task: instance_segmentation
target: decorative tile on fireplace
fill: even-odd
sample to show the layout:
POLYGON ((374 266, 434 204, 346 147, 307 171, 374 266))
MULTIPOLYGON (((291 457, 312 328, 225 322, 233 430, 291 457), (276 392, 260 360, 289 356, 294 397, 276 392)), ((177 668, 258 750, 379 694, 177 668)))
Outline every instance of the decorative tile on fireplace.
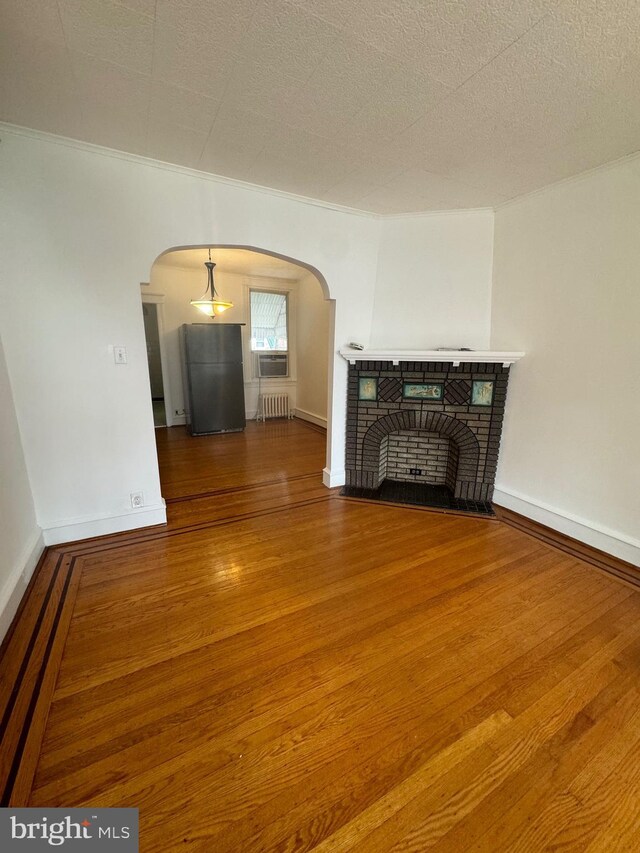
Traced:
POLYGON ((472 405, 492 406, 493 398, 494 382, 485 380, 474 380, 472 384, 471 401, 472 405))
POLYGON ((358 385, 359 390, 358 395, 358 400, 375 401, 377 398, 377 393, 378 379, 370 376, 360 377, 359 376, 358 385))
POLYGON ((430 401, 441 401, 444 397, 444 384, 441 382, 415 383, 403 382, 403 399, 414 399, 430 401))

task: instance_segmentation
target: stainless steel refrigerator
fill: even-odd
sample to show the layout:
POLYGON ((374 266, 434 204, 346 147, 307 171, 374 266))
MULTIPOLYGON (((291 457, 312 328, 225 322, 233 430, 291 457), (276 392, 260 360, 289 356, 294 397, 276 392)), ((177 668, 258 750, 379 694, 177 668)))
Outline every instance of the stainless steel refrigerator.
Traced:
POLYGON ((186 420, 192 435, 200 435, 243 430, 245 426, 245 412, 241 324, 224 324, 205 323, 199 324, 183 325, 181 331, 181 344, 186 420))

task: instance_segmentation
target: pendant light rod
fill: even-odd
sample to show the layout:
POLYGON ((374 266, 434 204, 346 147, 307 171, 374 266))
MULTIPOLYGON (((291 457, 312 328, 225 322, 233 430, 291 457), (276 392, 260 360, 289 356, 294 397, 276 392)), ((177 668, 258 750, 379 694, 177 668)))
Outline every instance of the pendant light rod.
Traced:
POLYGON ((208 291, 210 289, 211 301, 215 301, 215 296, 216 294, 214 282, 214 269, 216 265, 211 259, 210 250, 209 251, 209 260, 205 262, 208 272, 208 291))

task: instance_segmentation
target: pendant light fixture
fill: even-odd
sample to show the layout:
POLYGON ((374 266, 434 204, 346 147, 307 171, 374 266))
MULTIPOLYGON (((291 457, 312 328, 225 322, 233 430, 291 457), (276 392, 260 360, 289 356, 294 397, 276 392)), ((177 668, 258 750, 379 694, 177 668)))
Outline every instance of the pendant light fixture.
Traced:
POLYGON ((208 278, 207 287, 202 297, 197 300, 191 300, 190 304, 205 314, 212 319, 222 313, 229 308, 233 307, 233 303, 219 298, 217 295, 214 283, 214 267, 217 265, 211 261, 211 253, 209 248, 209 259, 204 264, 207 269, 208 278))

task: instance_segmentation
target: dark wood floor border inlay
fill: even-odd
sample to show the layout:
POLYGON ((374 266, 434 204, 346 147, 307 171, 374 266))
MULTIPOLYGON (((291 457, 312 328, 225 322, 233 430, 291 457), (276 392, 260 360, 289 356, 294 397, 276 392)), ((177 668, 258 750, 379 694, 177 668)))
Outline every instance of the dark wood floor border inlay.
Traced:
POLYGON ((34 586, 39 581, 48 551, 48 549, 44 548, 31 577, 9 627, 0 645, 0 666, 1 666, 15 630, 21 619, 22 614, 31 595, 34 586))
POLYGON ((321 474, 314 472, 313 473, 273 480, 261 481, 241 487, 231 487, 203 492, 194 494, 166 499, 166 505, 185 502, 241 492, 246 492, 260 489, 271 486, 275 486, 287 483, 301 481, 309 479, 321 479, 321 474))
POLYGON ((499 520, 552 546, 607 573, 625 581, 636 587, 640 587, 640 568, 628 562, 609 554, 531 519, 499 505, 493 504, 499 520))
MULTIPOLYGON (((67 630, 75 599, 79 574, 76 558, 71 558, 51 549, 46 549, 40 574, 47 587, 31 632, 18 675, 13 684, 2 687, 10 691, 0 731, 0 748, 3 756, 0 771, 0 803, 1 807, 26 805, 37 762, 44 726, 52 698, 67 630)), ((11 654, 11 645, 20 641, 21 623, 19 619, 12 629, 6 651, 7 656, 11 654)), ((38 607, 38 602, 27 599, 21 617, 27 623, 29 607, 38 607)), ((30 598, 36 595, 34 586, 30 598)))
MULTIPOLYGON (((37 636, 40 630, 42 623, 62 561, 62 554, 57 560, 48 585, 47 590, 41 605, 35 625, 28 642, 27 648, 22 660, 18 674, 7 702, 0 723, 0 733, 6 732, 8 722, 15 706, 20 689, 23 683, 25 674, 32 656, 37 636)), ((18 613, 14 624, 20 621, 18 613)), ((14 625, 11 626, 15 630, 14 625)))
MULTIPOLYGON (((268 508, 263 510, 240 514, 227 518, 205 521, 168 531, 164 526, 160 529, 154 528, 152 533, 141 532, 139 536, 133 536, 129 533, 119 534, 114 534, 106 539, 98 539, 86 540, 86 548, 79 547, 74 553, 86 556, 97 553, 149 542, 159 539, 164 539, 212 528, 229 525, 314 504, 326 502, 337 498, 337 495, 328 495, 324 497, 312 498, 268 508)), ((72 543, 79 546, 81 543, 72 543)))
MULTIPOLYGON (((57 637, 62 615, 66 604, 75 562, 73 558, 69 564, 61 596, 58 602, 54 619, 47 641, 44 653, 32 691, 27 711, 24 717, 19 737, 0 800, 0 806, 5 807, 11 804, 16 781, 24 763, 34 764, 26 772, 30 775, 29 786, 35 770, 35 763, 25 750, 38 704, 41 700, 43 684, 47 668, 49 664, 54 643, 57 637)), ((61 558, 56 565, 56 575, 59 570, 61 558)), ((51 694, 46 698, 50 702, 51 694)))

